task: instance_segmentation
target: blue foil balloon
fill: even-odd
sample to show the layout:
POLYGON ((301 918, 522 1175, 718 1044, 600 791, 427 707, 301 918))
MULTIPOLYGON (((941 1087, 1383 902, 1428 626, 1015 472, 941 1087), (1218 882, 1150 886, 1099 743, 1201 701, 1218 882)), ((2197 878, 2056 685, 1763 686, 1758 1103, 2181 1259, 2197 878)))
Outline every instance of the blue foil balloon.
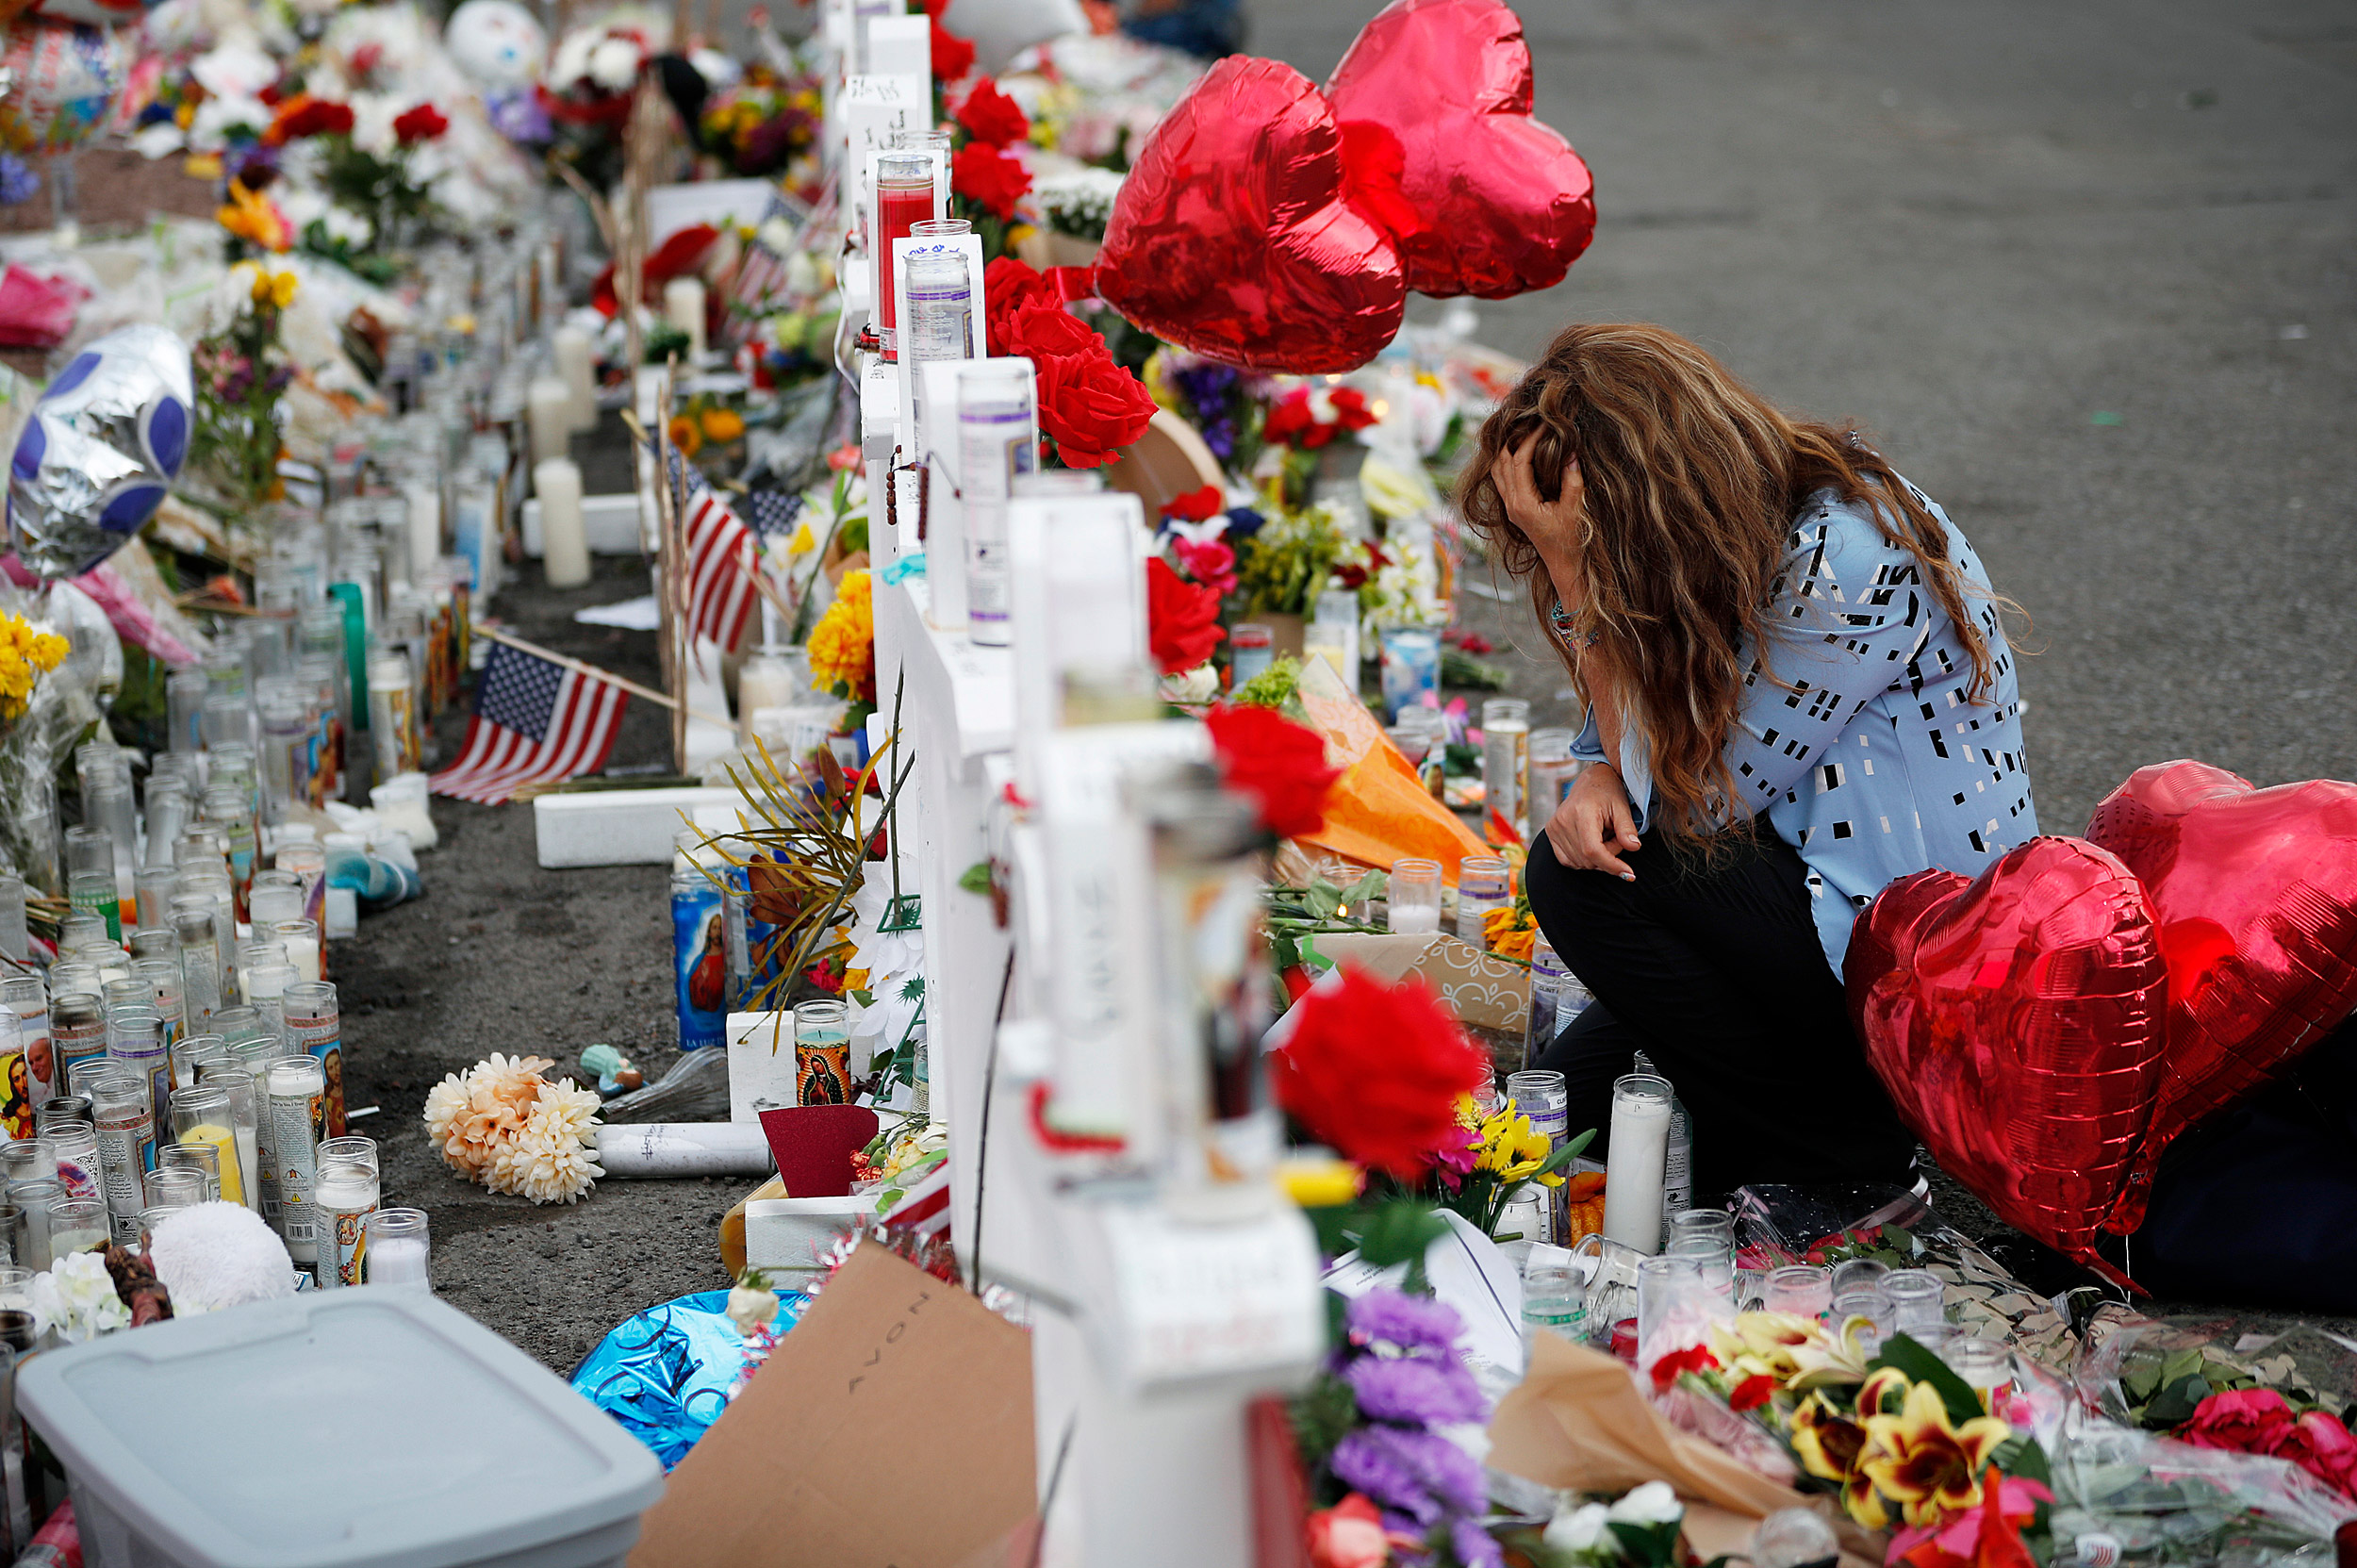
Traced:
MULTIPOLYGON (((726 1314, 728 1290, 693 1293, 637 1313, 618 1324, 583 1362, 570 1378, 572 1388, 611 1414, 629 1432, 646 1444, 668 1471, 692 1448, 726 1407, 732 1387, 744 1373, 747 1345, 726 1314)), ((773 1325, 781 1333, 798 1322, 809 1300, 799 1292, 779 1292, 780 1309, 773 1325)))
POLYGON ((161 326, 142 323, 124 327, 91 342, 59 373, 40 397, 10 457, 7 509, 10 543, 21 562, 43 580, 74 576, 99 564, 130 538, 157 512, 186 462, 193 432, 193 395, 190 351, 179 338, 161 326))

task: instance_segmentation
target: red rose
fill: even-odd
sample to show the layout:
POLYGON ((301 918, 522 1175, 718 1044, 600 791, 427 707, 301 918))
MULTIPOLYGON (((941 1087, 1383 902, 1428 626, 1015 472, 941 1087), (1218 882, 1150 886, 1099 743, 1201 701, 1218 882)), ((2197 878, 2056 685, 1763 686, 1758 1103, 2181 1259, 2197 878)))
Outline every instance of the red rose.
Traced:
POLYGON ((1218 624, 1219 596, 1214 590, 1185 582, 1158 555, 1147 560, 1149 649, 1162 673, 1167 675, 1192 669, 1207 661, 1225 634, 1218 624))
POLYGON ((2266 1452, 2295 1464, 2346 1494, 2357 1497, 2357 1442, 2340 1419, 2326 1411, 2313 1411, 2299 1417, 2266 1452))
POLYGON ((1195 542, 1181 538, 1173 547, 1180 565, 1195 581, 1224 596, 1235 587, 1235 552, 1221 541, 1195 542))
POLYGON ((1337 421, 1342 429, 1354 431, 1364 428, 1376 422, 1376 416, 1370 409, 1363 394, 1354 388, 1341 388, 1329 393, 1329 401, 1336 412, 1337 421))
POLYGON ((395 118, 393 128, 398 141, 404 146, 437 139, 448 129, 449 122, 432 104, 420 104, 395 118))
POLYGON ((1268 1057, 1277 1099, 1316 1139, 1355 1162, 1411 1180, 1426 1167, 1428 1152, 1463 1134, 1456 1120, 1458 1099, 1486 1081, 1492 1070, 1487 1057, 1474 1048, 1436 996, 1416 979, 1390 986, 1345 964, 1337 982, 1322 983, 1302 999, 1284 1045, 1268 1057))
POLYGON ((1028 140, 1030 125, 1021 107, 986 76, 977 83, 957 109, 954 117, 975 141, 1001 148, 1028 140))
POLYGON ((1005 334, 1009 353, 1038 358, 1103 355, 1111 358, 1102 336, 1066 309, 1043 281, 1039 297, 1029 299, 1013 311, 1005 334))
POLYGON ((1031 174, 1020 160, 983 143, 974 142, 959 150, 952 158, 952 187, 957 194, 989 210, 1003 222, 1013 221, 1017 200, 1031 189, 1031 174))
POLYGON ((972 69, 976 57, 975 43, 945 30, 936 17, 931 24, 931 62, 933 77, 944 83, 959 81, 972 69))
POLYGON ((1300 837, 1316 832, 1323 824, 1325 801, 1341 774, 1327 764, 1325 740, 1317 732, 1258 704, 1222 704, 1208 711, 1206 721, 1220 769, 1228 786, 1255 797, 1261 803, 1263 823, 1276 837, 1300 837))
POLYGON ((1057 442, 1057 455, 1070 469, 1090 469, 1119 461, 1120 450, 1138 440, 1159 409, 1133 373, 1115 362, 1100 345, 1094 353, 1041 356, 1031 350, 1037 375, 1037 408, 1040 430, 1057 442))
POLYGON ((1717 1368, 1720 1364, 1706 1346, 1697 1345, 1666 1353, 1655 1362, 1650 1372, 1656 1392, 1668 1390, 1683 1373, 1703 1372, 1717 1368))
POLYGON ((299 94, 280 105, 263 140, 273 146, 314 136, 334 134, 350 135, 354 124, 354 112, 347 104, 299 94))
POLYGON ((1308 388, 1298 388, 1282 399, 1268 412, 1262 432, 1268 440, 1290 443, 1314 427, 1316 422, 1310 412, 1308 388))
POLYGON ((1332 1508, 1310 1513, 1306 1521, 1308 1548, 1312 1568, 1381 1568, 1391 1560, 1391 1546, 1378 1512, 1370 1498, 1354 1492, 1332 1508))
POLYGON ((2294 1422, 2289 1407, 2281 1394, 2269 1389, 2229 1390, 2203 1398, 2191 1418, 2173 1434, 2181 1441, 2199 1447, 2263 1454, 2269 1453, 2288 1433, 2294 1422))
POLYGON ((1015 256, 1001 256, 990 262, 985 272, 985 305, 987 331, 993 352, 1013 356, 1024 352, 1014 346, 1014 323, 1017 314, 1027 304, 1061 307, 1061 299, 1042 274, 1015 256))
POLYGON ((1207 520, 1224 509, 1224 496, 1218 484, 1208 484, 1198 488, 1175 497, 1161 507, 1162 516, 1191 521, 1207 520))

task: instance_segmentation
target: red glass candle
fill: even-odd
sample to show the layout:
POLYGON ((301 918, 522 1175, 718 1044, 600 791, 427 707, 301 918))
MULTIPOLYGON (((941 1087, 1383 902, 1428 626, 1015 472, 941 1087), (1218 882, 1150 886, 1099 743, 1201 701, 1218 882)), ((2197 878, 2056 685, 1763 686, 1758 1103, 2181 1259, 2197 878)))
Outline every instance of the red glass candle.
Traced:
POLYGON ((897 298, 893 240, 910 236, 914 224, 934 218, 932 159, 928 153, 890 153, 878 159, 875 234, 879 294, 876 314, 882 355, 887 361, 897 361, 897 298))

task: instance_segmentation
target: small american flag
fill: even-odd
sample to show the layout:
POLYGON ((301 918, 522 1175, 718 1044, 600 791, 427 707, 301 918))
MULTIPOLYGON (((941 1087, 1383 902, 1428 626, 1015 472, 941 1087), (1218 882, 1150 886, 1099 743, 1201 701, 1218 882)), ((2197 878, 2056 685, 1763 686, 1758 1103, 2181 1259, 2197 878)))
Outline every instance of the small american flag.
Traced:
POLYGON ((601 769, 610 753, 629 697, 618 686, 503 644, 494 644, 478 687, 475 707, 462 751, 453 767, 429 778, 433 793, 489 804, 503 803, 528 784, 567 780, 601 769))
POLYGON ((690 635, 712 638, 725 653, 733 652, 742 635, 758 593, 753 575, 758 569, 759 537, 698 470, 684 464, 675 449, 669 453, 672 475, 686 487, 684 541, 687 559, 688 629, 690 635))
POLYGON ((884 1227, 908 1230, 920 1236, 935 1235, 949 1229, 951 1218, 949 1211, 951 1189, 949 1163, 946 1155, 939 1157, 930 1170, 917 1171, 901 1195, 879 1219, 884 1227))

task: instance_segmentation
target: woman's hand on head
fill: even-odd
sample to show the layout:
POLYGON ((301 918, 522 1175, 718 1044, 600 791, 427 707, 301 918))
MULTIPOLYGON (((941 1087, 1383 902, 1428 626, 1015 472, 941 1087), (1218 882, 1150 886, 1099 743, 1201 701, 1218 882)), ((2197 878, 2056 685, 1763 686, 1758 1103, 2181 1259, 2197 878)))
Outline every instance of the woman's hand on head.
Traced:
POLYGON ((1550 566, 1576 561, 1579 552, 1585 485, 1575 456, 1566 461, 1558 498, 1552 503, 1541 500, 1532 460, 1540 437, 1535 435, 1499 457, 1490 473, 1509 521, 1530 540, 1550 566))
POLYGON ((1624 880, 1635 880, 1634 871, 1619 857, 1640 848, 1631 803, 1619 772, 1608 764, 1593 763, 1583 769, 1546 826, 1546 834, 1558 861, 1568 868, 1602 871, 1624 880))

